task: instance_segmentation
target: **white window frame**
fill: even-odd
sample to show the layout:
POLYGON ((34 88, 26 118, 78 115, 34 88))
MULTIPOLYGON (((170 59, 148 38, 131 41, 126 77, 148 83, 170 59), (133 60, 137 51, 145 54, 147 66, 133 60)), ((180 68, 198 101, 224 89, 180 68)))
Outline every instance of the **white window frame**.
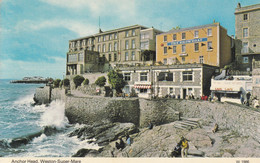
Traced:
POLYGON ((167 47, 164 47, 163 52, 164 50, 164 54, 167 54, 167 47))
POLYGON ((117 33, 114 33, 114 39, 117 39, 117 33))
POLYGON ((177 40, 177 34, 173 34, 173 41, 177 40))
POLYGON ((125 31, 125 37, 129 37, 129 31, 125 31))
POLYGON ((248 64, 249 62, 249 57, 247 56, 243 56, 243 62, 242 60, 243 64, 248 64))
POLYGON ((136 48, 135 47, 135 39, 132 39, 132 49, 136 48))
POLYGON ((125 52, 125 61, 128 61, 129 60, 129 56, 128 52, 125 52))
POLYGON ((117 45, 118 45, 116 41, 114 44, 114 51, 117 51, 118 47, 117 45))
POLYGON ((194 32, 194 38, 199 38, 199 31, 197 30, 195 31, 194 32))
POLYGON ((243 14, 243 21, 248 21, 249 15, 250 14, 247 13, 243 14), (245 18, 246 16, 246 20, 245 18))
POLYGON ((204 56, 199 56, 199 63, 203 64, 204 62, 204 56))
POLYGON ((106 52, 106 44, 103 44, 102 47, 102 52, 106 52))
POLYGON ((146 72, 140 72, 140 81, 148 81, 148 73, 146 72), (143 80, 142 77, 146 78, 146 80, 143 80))
POLYGON ((135 53, 135 51, 132 51, 131 55, 131 59, 132 61, 136 60, 135 53))
POLYGON ((186 45, 182 45, 182 53, 185 53, 186 51, 186 45))
POLYGON ((199 43, 194 43, 194 51, 197 52, 199 51, 199 43), (196 46, 197 44, 197 48, 196 50, 196 46))
POLYGON ((109 34, 109 40, 112 40, 112 34, 109 34))
POLYGON ((129 72, 130 73, 125 73, 123 74, 125 82, 126 81, 131 81, 131 73, 129 72), (126 80, 126 77, 128 79, 129 77, 129 80, 126 80))
POLYGON ((182 40, 186 40, 186 33, 184 31, 182 34, 182 40))
POLYGON ((167 65, 167 58, 164 58, 163 60, 163 64, 166 65, 167 65))
POLYGON ((126 40, 125 43, 125 49, 129 49, 129 40, 126 40))
POLYGON ((103 41, 106 41, 106 35, 103 36, 103 41))
POLYGON ((212 45, 212 41, 208 41, 207 44, 207 51, 212 51, 213 49, 212 45), (211 48, 210 49, 210 47, 211 47, 211 48))
POLYGON ((173 46, 173 54, 176 54, 177 52, 177 46, 173 46))
POLYGON ((207 31, 207 36, 212 36, 212 28, 208 28, 207 31))
POLYGON ((164 35, 164 39, 163 37, 164 42, 167 42, 167 35, 164 35))
POLYGON ((182 77, 182 82, 188 82, 193 81, 194 77, 193 72, 194 71, 182 71, 182 75, 181 73, 182 77), (189 76, 193 77, 192 78, 191 80, 184 80, 184 75, 188 77, 189 76), (189 72, 189 73, 189 74, 184 74, 185 72, 189 72), (192 73, 190 74, 190 72, 192 73))
POLYGON ((135 36, 136 34, 135 29, 133 29, 132 32, 132 36, 135 36))
POLYGON ((109 52, 113 51, 112 50, 112 43, 109 43, 109 52))
POLYGON ((249 34, 249 29, 250 28, 246 27, 244 28, 243 29, 243 38, 248 38, 249 34), (246 29, 246 33, 245 31, 246 29))

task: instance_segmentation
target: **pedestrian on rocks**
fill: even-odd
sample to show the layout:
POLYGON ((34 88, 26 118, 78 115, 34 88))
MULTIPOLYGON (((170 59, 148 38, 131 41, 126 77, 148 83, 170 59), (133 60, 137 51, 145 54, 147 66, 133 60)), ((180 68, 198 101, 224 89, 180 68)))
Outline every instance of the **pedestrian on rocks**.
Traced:
POLYGON ((187 139, 183 137, 181 137, 181 149, 182 147, 181 154, 182 158, 187 157, 188 150, 189 146, 187 139))
POLYGON ((129 135, 127 133, 126 139, 127 145, 131 145, 132 141, 129 135))
POLYGON ((213 134, 214 133, 218 131, 218 126, 217 122, 214 126, 214 128, 212 130, 213 134))
POLYGON ((118 142, 120 143, 116 142, 116 148, 119 150, 124 148, 125 146, 125 144, 123 140, 121 139, 123 138, 120 138, 120 142, 118 142))
POLYGON ((244 103, 244 99, 243 94, 241 94, 240 99, 242 106, 244 103))
POLYGON ((153 129, 153 124, 150 120, 149 123, 148 129, 151 129, 149 130, 153 129))

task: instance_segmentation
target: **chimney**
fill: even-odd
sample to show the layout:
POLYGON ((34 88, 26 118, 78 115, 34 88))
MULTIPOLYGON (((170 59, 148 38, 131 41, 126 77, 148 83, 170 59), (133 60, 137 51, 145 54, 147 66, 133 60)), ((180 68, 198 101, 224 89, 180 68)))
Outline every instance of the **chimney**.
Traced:
POLYGON ((237 5, 237 8, 241 8, 241 4, 239 2, 237 5))

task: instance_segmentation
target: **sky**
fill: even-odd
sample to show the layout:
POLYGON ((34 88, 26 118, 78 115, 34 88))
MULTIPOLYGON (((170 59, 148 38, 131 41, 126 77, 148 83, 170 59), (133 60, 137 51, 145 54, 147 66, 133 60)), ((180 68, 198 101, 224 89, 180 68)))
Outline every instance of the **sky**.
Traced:
POLYGON ((235 19, 234 12, 238 2, 240 2, 242 7, 259 3, 259 0, 0 0, 0 79, 21 79, 26 76, 39 76, 57 78, 63 78, 66 70, 66 54, 68 50, 68 41, 74 39, 98 33, 99 25, 99 17, 100 19, 100 26, 103 31, 138 24, 148 27, 153 27, 167 32, 174 27, 179 26, 183 28, 213 23, 213 19, 227 29, 229 35, 235 35, 235 19))

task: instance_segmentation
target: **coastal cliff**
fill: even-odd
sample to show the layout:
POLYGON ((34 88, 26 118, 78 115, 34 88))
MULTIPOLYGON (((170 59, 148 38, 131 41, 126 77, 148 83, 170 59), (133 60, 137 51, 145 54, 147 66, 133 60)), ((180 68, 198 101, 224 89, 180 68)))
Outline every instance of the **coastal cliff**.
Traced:
POLYGON ((102 142, 103 147, 98 151, 92 152, 88 150, 79 156, 102 157, 171 157, 171 151, 177 143, 182 135, 187 137, 190 143, 189 156, 226 157, 259 157, 260 130, 258 125, 260 121, 260 113, 248 107, 233 104, 194 100, 160 99, 150 100, 146 99, 114 97, 116 98, 93 96, 79 96, 76 94, 62 95, 66 92, 62 89, 56 89, 52 95, 51 99, 62 99, 65 103, 65 113, 71 123, 76 123, 85 124, 93 129, 82 129, 74 133, 79 138, 84 139, 89 137, 83 135, 90 135, 89 131, 94 130, 96 126, 109 125, 106 127, 101 127, 97 135, 92 135, 92 138, 96 138, 98 142, 105 139, 106 143, 102 142), (132 129, 130 135, 133 139, 132 146, 127 146, 122 150, 116 150, 114 145, 119 137, 125 138, 125 132, 129 130, 129 125, 132 129), (211 131, 214 123, 219 125, 219 130, 215 135, 211 131), (150 120, 156 126, 151 130, 146 129, 150 120), (121 130, 116 132, 117 136, 113 135, 113 131, 120 126, 120 123, 128 125, 121 125, 121 130), (191 118, 196 119, 196 122, 184 121, 191 118), (248 152, 249 150, 254 152, 248 152))

